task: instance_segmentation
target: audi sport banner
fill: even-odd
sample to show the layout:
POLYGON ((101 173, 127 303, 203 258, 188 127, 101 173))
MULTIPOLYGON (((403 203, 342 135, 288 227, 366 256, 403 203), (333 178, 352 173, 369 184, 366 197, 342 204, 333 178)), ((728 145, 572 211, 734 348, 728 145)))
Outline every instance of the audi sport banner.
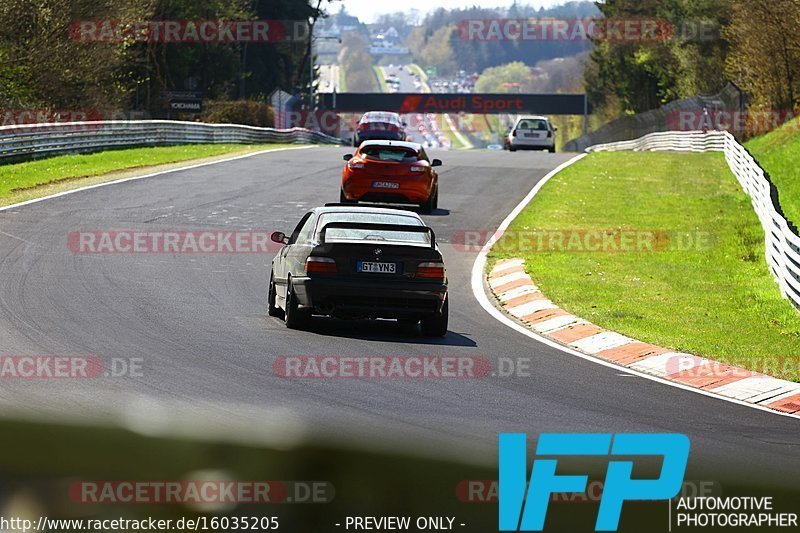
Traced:
POLYGON ((456 113, 460 112, 493 114, 504 113, 538 113, 552 115, 583 115, 585 110, 592 111, 586 108, 585 94, 499 94, 475 93, 471 94, 455 93, 395 93, 391 94, 375 93, 337 93, 325 93, 320 95, 323 107, 341 112, 364 112, 372 110, 382 110, 403 113, 456 113))

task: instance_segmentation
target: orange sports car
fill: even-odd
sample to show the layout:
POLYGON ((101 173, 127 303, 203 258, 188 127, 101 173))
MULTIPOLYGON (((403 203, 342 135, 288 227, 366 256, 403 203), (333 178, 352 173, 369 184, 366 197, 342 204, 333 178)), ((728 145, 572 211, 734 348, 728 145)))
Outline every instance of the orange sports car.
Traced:
POLYGON ((437 208, 439 188, 438 175, 433 168, 443 164, 439 159, 430 160, 423 147, 417 143, 401 141, 374 140, 363 142, 354 155, 349 153, 343 157, 346 162, 342 175, 340 203, 352 203, 360 201, 419 204, 426 214, 437 208))

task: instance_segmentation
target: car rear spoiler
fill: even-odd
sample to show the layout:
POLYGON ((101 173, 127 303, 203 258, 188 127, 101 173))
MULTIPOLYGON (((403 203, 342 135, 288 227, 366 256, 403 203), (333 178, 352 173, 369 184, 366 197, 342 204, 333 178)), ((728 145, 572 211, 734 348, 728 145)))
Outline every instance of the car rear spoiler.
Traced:
POLYGON ((390 231, 421 233, 426 233, 430 235, 431 244, 431 248, 435 249, 436 245, 436 241, 435 234, 432 228, 426 226, 410 225, 375 223, 347 222, 331 222, 324 225, 320 232, 320 243, 326 243, 326 233, 328 229, 358 229, 367 230, 390 231))

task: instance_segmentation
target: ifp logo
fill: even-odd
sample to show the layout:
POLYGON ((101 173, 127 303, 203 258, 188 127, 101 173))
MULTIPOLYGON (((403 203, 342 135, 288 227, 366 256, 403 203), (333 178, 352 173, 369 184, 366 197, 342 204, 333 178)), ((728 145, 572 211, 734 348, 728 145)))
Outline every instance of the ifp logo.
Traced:
POLYGON ((623 502, 627 500, 669 500, 679 493, 685 474, 690 446, 688 436, 680 434, 543 434, 539 437, 526 497, 527 465, 526 448, 527 436, 523 434, 499 434, 499 531, 543 531, 550 496, 555 493, 582 493, 586 491, 588 475, 556 475, 557 456, 664 456, 661 471, 658 479, 632 479, 633 462, 628 460, 610 460, 608 467, 595 528, 596 531, 617 531, 623 502))

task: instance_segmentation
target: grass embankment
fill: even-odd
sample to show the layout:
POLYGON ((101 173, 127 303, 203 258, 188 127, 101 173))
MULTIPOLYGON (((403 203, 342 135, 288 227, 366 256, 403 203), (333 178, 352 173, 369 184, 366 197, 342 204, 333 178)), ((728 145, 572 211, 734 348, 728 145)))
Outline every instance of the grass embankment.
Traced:
POLYGON ((720 154, 678 154, 618 152, 593 154, 554 177, 512 224, 508 238, 500 241, 489 258, 525 257, 527 271, 545 294, 562 307, 602 327, 642 340, 679 351, 701 355, 791 380, 800 381, 800 316, 782 297, 765 263, 763 231, 748 201, 720 154), (620 229, 665 234, 668 239, 654 239, 653 251, 637 251, 636 246, 625 247, 630 251, 587 251, 579 246, 556 252, 514 245, 521 230, 556 230, 566 238, 585 235, 584 230, 620 229))
POLYGON ((415 64, 409 64, 408 67, 411 72, 415 75, 419 77, 421 82, 427 83, 428 79, 428 75, 425 72, 419 65, 415 64))
POLYGON ((57 156, 38 160, 0 165, 0 205, 7 205, 72 189, 141 173, 145 170, 162 170, 186 161, 199 162, 236 154, 289 146, 281 144, 257 145, 222 144, 204 144, 130 149, 107 151, 90 154, 57 156))
POLYGON ((796 226, 800 227, 800 167, 797 163, 800 155, 800 119, 796 119, 785 124, 780 128, 772 132, 754 139, 746 143, 746 147, 763 168, 768 172, 772 181, 778 190, 780 203, 786 218, 796 226))
POLYGON ((373 66, 373 70, 378 84, 379 92, 384 93, 389 93, 388 85, 386 81, 385 74, 381 66, 373 66))

